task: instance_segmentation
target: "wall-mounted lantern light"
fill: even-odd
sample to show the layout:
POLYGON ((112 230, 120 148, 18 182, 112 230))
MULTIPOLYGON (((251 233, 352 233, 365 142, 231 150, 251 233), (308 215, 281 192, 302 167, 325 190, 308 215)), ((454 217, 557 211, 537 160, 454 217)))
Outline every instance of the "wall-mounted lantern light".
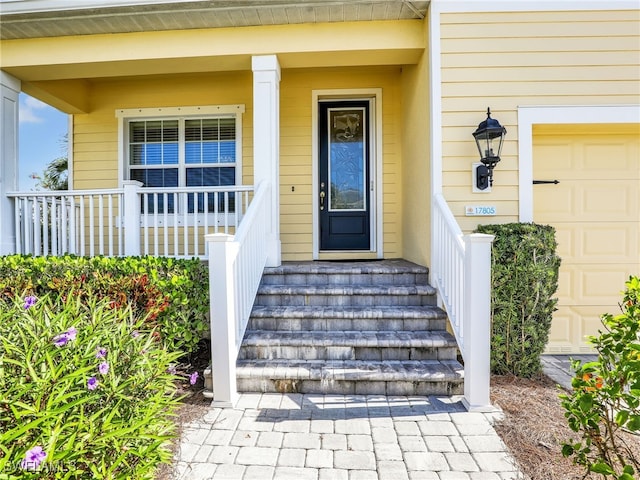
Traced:
POLYGON ((500 155, 506 130, 503 126, 501 126, 497 119, 491 118, 490 107, 487 110, 487 119, 480 123, 473 134, 480 156, 481 165, 479 164, 475 169, 475 181, 477 190, 482 191, 492 186, 493 182, 493 169, 500 160, 500 155))

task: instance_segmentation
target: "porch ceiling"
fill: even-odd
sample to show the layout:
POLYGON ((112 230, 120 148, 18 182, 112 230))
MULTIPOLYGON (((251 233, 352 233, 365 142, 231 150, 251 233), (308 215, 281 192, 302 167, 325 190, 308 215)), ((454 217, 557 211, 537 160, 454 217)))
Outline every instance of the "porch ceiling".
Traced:
POLYGON ((71 2, 56 0, 0 0, 0 39, 4 40, 49 37, 195 29, 312 23, 420 19, 426 16, 429 1, 405 0, 203 0, 196 1, 182 0, 86 0, 71 2))

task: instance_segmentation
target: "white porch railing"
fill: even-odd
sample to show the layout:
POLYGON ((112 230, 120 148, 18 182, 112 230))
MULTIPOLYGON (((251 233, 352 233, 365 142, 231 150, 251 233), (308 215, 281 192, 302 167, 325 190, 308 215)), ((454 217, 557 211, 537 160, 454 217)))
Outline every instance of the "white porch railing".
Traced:
POLYGON ((65 253, 71 253, 79 255, 121 255, 123 250, 123 231, 117 227, 120 223, 119 214, 124 211, 122 188, 98 191, 71 191, 8 193, 9 197, 14 199, 14 215, 16 238, 16 254, 47 255, 61 255, 65 253))
POLYGON ((253 195, 253 186, 162 188, 142 188, 138 182, 125 182, 124 188, 103 190, 30 192, 7 194, 14 202, 16 244, 15 253, 38 255, 60 255, 64 254, 121 256, 126 255, 151 255, 189 258, 194 257, 206 258, 204 235, 211 233, 232 233, 247 211, 253 195))
POLYGON ((233 406, 238 398, 236 375, 236 360, 267 259, 268 250, 266 241, 269 225, 268 204, 270 184, 263 182, 257 186, 254 198, 242 222, 235 235, 221 234, 211 234, 206 236, 209 255, 209 279, 211 314, 211 328, 213 390, 214 406, 233 406))
POLYGON ((431 280, 447 313, 464 360, 464 402, 469 410, 480 411, 490 409, 490 382, 491 286, 491 246, 494 236, 482 234, 464 235, 457 223, 442 194, 437 194, 434 198, 432 221, 432 236, 433 250, 431 272, 431 280))

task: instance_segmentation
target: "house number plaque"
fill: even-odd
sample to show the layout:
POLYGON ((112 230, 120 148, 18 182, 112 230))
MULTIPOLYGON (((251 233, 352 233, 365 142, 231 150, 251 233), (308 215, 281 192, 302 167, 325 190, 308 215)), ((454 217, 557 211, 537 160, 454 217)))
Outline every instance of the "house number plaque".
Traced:
POLYGON ((486 205, 487 206, 475 205, 471 206, 467 205, 469 206, 465 206, 465 216, 494 216, 497 214, 497 210, 496 206, 492 206, 486 205))

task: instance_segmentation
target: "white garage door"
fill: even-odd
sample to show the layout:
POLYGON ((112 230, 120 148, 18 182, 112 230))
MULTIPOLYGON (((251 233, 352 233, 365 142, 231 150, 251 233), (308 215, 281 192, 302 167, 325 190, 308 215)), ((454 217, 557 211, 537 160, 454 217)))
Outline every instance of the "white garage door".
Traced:
POLYGON ((559 254, 562 259, 558 291, 559 307, 554 316, 547 353, 582 353, 591 351, 584 335, 595 335, 601 326, 599 318, 602 313, 618 313, 624 283, 630 275, 640 275, 640 125, 592 125, 578 126, 534 126, 533 172, 535 180, 559 180, 559 184, 534 184, 534 222, 555 226, 559 254))

